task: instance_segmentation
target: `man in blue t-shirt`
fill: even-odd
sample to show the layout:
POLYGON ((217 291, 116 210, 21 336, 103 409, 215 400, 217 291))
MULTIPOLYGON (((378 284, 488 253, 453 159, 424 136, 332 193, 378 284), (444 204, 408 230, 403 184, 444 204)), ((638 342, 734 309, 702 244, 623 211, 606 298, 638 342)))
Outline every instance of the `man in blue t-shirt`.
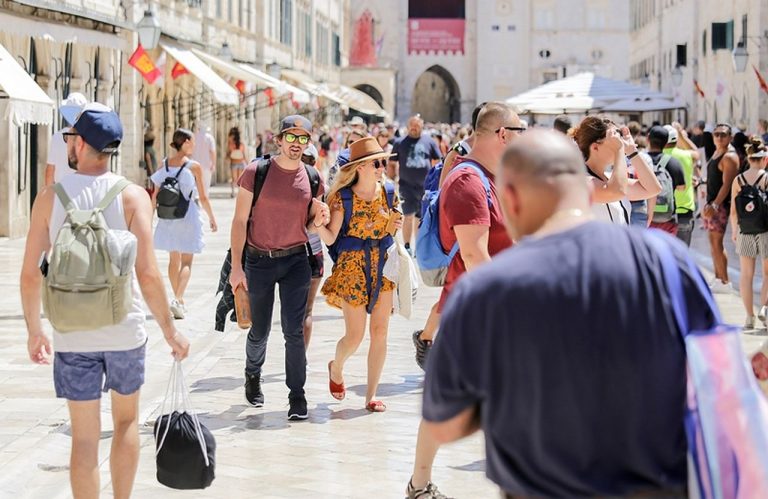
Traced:
POLYGON ((403 236, 406 249, 410 249, 413 234, 415 230, 416 214, 420 212, 422 198, 424 194, 424 180, 431 166, 442 158, 438 145, 430 135, 423 133, 424 122, 418 114, 408 119, 408 135, 396 142, 393 147, 393 164, 389 171, 394 172, 399 170, 399 192, 404 213, 403 236))
MULTIPOLYGON (((426 370, 423 415, 439 442, 454 441, 482 428, 486 439, 487 475, 510 496, 577 497, 642 495, 684 498, 687 480, 684 416, 686 392, 686 355, 663 280, 660 259, 646 241, 643 231, 592 220, 589 189, 583 180, 583 161, 576 147, 560 134, 542 131, 525 133, 506 152, 496 180, 510 235, 520 243, 460 280, 448 302, 426 370)), ((679 262, 692 329, 709 328, 715 320, 695 286, 683 244, 664 235, 679 262)))

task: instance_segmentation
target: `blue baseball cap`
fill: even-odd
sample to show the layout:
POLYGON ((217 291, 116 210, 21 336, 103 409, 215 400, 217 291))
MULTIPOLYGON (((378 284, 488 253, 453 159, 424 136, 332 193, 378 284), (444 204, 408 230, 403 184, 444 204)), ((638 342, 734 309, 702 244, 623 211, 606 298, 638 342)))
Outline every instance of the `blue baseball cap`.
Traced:
POLYGON ((84 141, 96 151, 107 154, 112 154, 116 152, 123 138, 123 128, 118 115, 111 108, 99 103, 92 103, 85 106, 73 126, 73 129, 81 136, 84 141))
POLYGON ((350 160, 350 150, 348 149, 342 149, 338 154, 337 159, 337 163, 339 167, 342 167, 347 164, 350 160))

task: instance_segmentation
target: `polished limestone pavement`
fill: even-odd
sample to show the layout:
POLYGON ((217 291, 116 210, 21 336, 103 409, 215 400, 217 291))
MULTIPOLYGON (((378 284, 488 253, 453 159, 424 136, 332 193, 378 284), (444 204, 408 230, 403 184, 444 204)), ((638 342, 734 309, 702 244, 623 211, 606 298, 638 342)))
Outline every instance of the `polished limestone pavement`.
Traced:
MULTIPOLYGON (((390 329, 389 352, 379 392, 389 411, 373 415, 364 409, 367 340, 347 365, 345 379, 348 389, 347 399, 338 403, 328 393, 327 362, 332 358, 337 339, 344 333, 341 312, 327 306, 321 297, 315 307, 315 331, 308 354, 309 368, 306 390, 311 417, 305 422, 287 422, 287 389, 284 384, 284 352, 277 304, 264 372, 265 407, 258 409, 247 406, 242 392, 245 333, 229 322, 224 334, 212 331, 220 266, 227 248, 233 201, 228 198, 228 188, 214 189, 212 204, 222 231, 207 235, 205 253, 196 257, 187 298, 188 317, 176 326, 192 340, 192 353, 184 365, 194 407, 217 440, 216 480, 209 489, 198 491, 175 491, 159 485, 155 478, 154 449, 152 426, 162 404, 172 360, 156 324, 150 319, 146 381, 141 398, 141 458, 133 497, 259 498, 401 498, 411 472, 421 401, 422 373, 415 363, 410 333, 421 326, 438 295, 435 289, 421 288, 412 320, 393 317, 390 329)), ((68 461, 71 438, 65 402, 54 397, 51 366, 35 366, 28 361, 18 285, 24 240, 0 240, 0 470, 0 498, 69 498, 68 461)), ((483 436, 478 435, 440 450, 432 477, 444 493, 460 498, 497 498, 497 488, 484 477, 483 436)), ((111 432, 109 397, 104 397, 100 455, 103 497, 111 497, 108 460, 111 432)), ((727 320, 741 325, 743 316, 737 295, 717 295, 727 320)), ((765 331, 743 336, 747 352, 759 347, 765 331)), ((164 274, 168 255, 158 251, 159 262, 164 274)))

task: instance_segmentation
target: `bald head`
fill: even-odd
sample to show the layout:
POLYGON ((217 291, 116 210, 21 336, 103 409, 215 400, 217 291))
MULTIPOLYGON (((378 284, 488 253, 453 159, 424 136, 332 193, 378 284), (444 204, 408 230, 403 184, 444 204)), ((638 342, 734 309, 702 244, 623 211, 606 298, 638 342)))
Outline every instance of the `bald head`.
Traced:
POLYGON ((573 181, 585 186, 583 179, 585 171, 583 158, 579 150, 572 140, 561 134, 553 131, 539 130, 532 130, 522 135, 509 146, 502 157, 502 164, 505 173, 513 174, 516 178, 522 177, 534 180, 543 180, 565 175, 579 177, 573 181))

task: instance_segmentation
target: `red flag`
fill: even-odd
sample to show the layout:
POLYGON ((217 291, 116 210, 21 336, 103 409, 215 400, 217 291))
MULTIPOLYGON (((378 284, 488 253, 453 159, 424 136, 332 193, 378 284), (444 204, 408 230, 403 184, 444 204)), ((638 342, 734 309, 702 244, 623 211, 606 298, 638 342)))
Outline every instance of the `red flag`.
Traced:
POLYGON ((757 66, 753 65, 753 68, 757 77, 759 81, 760 88, 765 92, 768 93, 768 84, 759 71, 756 67, 757 66))
POLYGON ((694 79, 694 87, 698 94, 703 98, 705 98, 705 94, 698 82, 698 81, 694 79))
POLYGON ((189 74, 189 72, 186 67, 181 64, 180 62, 176 62, 172 69, 171 74, 172 78, 175 80, 179 77, 185 74, 189 74))
POLYGON ((137 70, 148 83, 152 84, 161 76, 161 72, 157 67, 152 59, 142 46, 140 43, 129 59, 128 63, 137 70))
POLYGON ((267 96, 268 100, 268 106, 270 107, 274 106, 275 103, 274 92, 273 88, 269 87, 264 90, 264 94, 267 96))
POLYGON ((235 88, 238 90, 241 95, 245 95, 246 91, 246 82, 242 80, 238 80, 235 84, 235 88))

